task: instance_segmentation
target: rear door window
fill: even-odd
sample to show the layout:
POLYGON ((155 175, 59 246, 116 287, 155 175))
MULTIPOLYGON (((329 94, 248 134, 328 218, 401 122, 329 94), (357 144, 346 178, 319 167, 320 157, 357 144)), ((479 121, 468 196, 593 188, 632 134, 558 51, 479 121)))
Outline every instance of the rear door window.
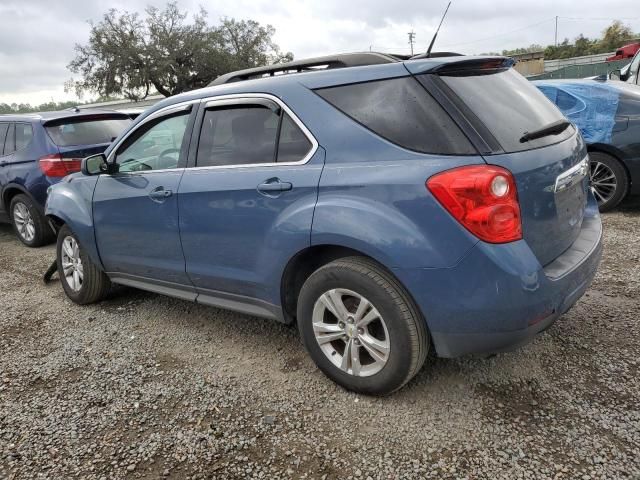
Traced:
POLYGON ((15 138, 16 150, 20 150, 26 148, 30 144, 33 137, 33 130, 31 124, 21 123, 17 123, 15 126, 15 138))
POLYGON ((440 76, 447 86, 462 100, 488 129, 506 152, 516 152, 542 147, 562 141, 574 135, 575 129, 571 126, 559 134, 547 136, 522 143, 520 139, 527 132, 535 131, 565 118, 561 112, 531 83, 513 69, 493 73, 477 75, 440 76))
POLYGON ((467 138, 446 112, 414 78, 409 77, 391 79, 319 89, 315 92, 335 107, 362 125, 388 141, 407 149, 423 153, 454 155, 471 155, 477 153, 467 138))
POLYGON ((197 153, 196 165, 200 167, 246 165, 299 162, 305 158, 312 148, 312 143, 288 114, 274 103, 261 101, 260 103, 252 104, 241 103, 237 105, 213 108, 206 111, 203 120, 197 153))
POLYGON ((107 118, 102 118, 65 120, 53 122, 48 122, 45 127, 50 137, 57 146, 63 147, 81 145, 87 145, 104 144, 112 142, 132 121, 128 118, 107 118))

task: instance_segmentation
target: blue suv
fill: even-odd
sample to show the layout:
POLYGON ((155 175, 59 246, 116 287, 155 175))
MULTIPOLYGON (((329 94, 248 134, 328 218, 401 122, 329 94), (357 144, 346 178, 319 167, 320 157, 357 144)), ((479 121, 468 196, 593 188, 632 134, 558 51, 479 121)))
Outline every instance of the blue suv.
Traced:
POLYGON ((80 171, 81 158, 105 151, 109 143, 129 125, 130 121, 126 115, 101 111, 73 110, 24 115, 0 115, 0 221, 12 223, 19 239, 28 247, 38 247, 55 239, 54 232, 50 227, 44 215, 44 206, 48 187, 70 173, 80 171))
POLYGON ((369 394, 385 394, 400 388, 419 371, 431 349, 440 357, 501 351, 523 344, 551 325, 581 297, 592 281, 601 257, 601 223, 595 199, 588 187, 588 159, 582 136, 537 89, 512 69, 513 60, 502 57, 464 57, 408 59, 379 55, 350 54, 238 72, 218 78, 211 87, 168 98, 143 115, 102 154, 85 159, 82 170, 52 188, 45 211, 58 230, 57 263, 63 289, 71 300, 81 305, 103 299, 112 282, 287 323, 297 322, 304 345, 320 369, 343 387, 369 394))

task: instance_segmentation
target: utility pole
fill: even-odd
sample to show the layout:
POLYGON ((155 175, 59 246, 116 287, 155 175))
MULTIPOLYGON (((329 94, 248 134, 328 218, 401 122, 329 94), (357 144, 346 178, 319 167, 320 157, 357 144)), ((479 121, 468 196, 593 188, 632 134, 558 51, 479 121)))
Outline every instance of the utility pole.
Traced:
POLYGON ((411 54, 413 57, 414 53, 414 45, 416 36, 415 32, 411 31, 412 32, 408 32, 409 42, 411 49, 411 54))
POLYGON ((555 45, 557 48, 558 44, 558 17, 556 14, 555 19, 555 45))

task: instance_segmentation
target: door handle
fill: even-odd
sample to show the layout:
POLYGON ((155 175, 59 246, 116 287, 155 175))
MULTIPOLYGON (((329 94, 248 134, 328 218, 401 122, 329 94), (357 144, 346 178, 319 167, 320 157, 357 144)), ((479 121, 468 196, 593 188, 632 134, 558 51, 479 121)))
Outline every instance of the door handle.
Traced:
POLYGON ((283 182, 276 178, 277 179, 270 179, 258 185, 258 191, 264 193, 274 193, 288 191, 292 190, 292 183, 288 182, 283 182))
POLYGON ((148 195, 152 200, 157 201, 162 201, 171 196, 172 196, 173 192, 170 190, 164 189, 164 187, 157 187, 148 194, 148 195))

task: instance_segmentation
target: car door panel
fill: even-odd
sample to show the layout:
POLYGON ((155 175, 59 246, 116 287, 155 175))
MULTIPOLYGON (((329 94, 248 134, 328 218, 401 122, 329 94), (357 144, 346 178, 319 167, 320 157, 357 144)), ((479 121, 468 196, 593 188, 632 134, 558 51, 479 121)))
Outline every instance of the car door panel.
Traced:
POLYGON ((184 258, 181 251, 178 224, 177 196, 171 195, 163 199, 153 198, 153 191, 177 192, 183 170, 159 171, 143 174, 100 175, 94 195, 93 210, 98 246, 106 272, 122 273, 149 278, 156 278, 179 284, 189 283, 184 270, 184 258))
POLYGON ((320 148, 306 165, 298 166, 271 166, 219 169, 187 169, 181 183, 179 196, 181 237, 189 277, 200 292, 217 291, 248 296, 279 304, 280 276, 287 261, 297 252, 309 246, 311 226, 317 195, 318 184, 324 162, 324 151, 320 148), (259 191, 259 184, 274 183, 276 178, 291 185, 290 191, 259 191))

